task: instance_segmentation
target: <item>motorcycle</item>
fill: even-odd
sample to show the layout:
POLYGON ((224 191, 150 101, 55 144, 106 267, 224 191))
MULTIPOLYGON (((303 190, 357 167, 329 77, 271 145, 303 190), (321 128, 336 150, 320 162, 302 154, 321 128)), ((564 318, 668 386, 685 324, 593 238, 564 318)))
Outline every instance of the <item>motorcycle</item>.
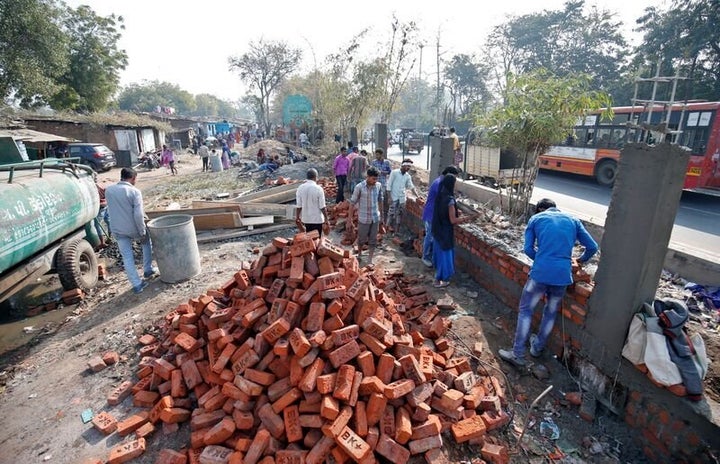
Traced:
POLYGON ((139 163, 138 166, 142 166, 149 170, 160 168, 160 162, 157 153, 149 151, 140 155, 138 159, 139 163))

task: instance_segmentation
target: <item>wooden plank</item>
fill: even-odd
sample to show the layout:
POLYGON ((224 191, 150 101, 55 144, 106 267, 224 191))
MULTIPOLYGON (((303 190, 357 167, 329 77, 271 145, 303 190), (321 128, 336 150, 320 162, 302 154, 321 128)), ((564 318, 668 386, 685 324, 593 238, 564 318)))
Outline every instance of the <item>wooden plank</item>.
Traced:
POLYGON ((254 226, 265 225, 274 223, 274 216, 260 216, 258 217, 241 217, 240 221, 243 227, 248 226, 254 226))
POLYGON ((228 202, 239 203, 284 203, 296 200, 295 199, 295 194, 301 183, 293 183, 274 187, 246 195, 239 196, 228 200, 228 202))
POLYGON ((206 243, 237 238, 259 234, 281 231, 294 227, 294 224, 286 223, 288 224, 280 224, 259 228, 255 228, 252 230, 247 230, 224 233, 205 233, 197 235, 197 243, 206 243))
POLYGON ((239 213, 217 213, 213 214, 202 214, 193 216, 193 222, 196 230, 212 230, 217 229, 242 227, 241 218, 239 213))
POLYGON ((216 205, 236 205, 241 209, 239 209, 241 216, 245 217, 252 216, 261 216, 270 215, 278 217, 282 217, 288 219, 294 219, 296 206, 294 205, 290 205, 271 203, 232 203, 212 201, 198 201, 192 201, 192 208, 198 208, 213 207, 216 205))
MULTIPOLYGON (((241 213, 241 209, 240 205, 232 204, 224 204, 217 202, 212 202, 215 204, 210 207, 196 207, 173 210, 150 210, 145 212, 150 219, 175 214, 185 214, 193 216, 204 214, 227 213, 232 212, 241 213)), ((206 204, 211 202, 202 202, 206 204)))

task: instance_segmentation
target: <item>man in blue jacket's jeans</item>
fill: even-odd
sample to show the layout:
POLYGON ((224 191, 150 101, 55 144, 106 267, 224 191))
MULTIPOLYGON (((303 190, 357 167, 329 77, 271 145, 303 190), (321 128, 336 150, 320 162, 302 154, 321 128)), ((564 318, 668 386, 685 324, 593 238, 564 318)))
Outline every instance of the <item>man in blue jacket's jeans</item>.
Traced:
POLYGON ((549 199, 541 199, 536 206, 536 213, 529 221, 526 228, 524 251, 534 262, 520 299, 516 333, 512 350, 499 349, 499 356, 504 360, 516 366, 525 366, 525 347, 529 335, 533 313, 542 296, 547 298, 537 336, 533 334, 530 338, 530 355, 538 358, 544 349, 548 338, 553 328, 556 316, 561 306, 566 287, 572 283, 572 253, 577 240, 585 249, 578 261, 581 265, 589 260, 598 250, 598 245, 578 219, 557 209, 555 202, 549 199))
POLYGON ((423 243, 423 247, 422 262, 428 267, 432 267, 433 245, 433 239, 431 231, 431 226, 435 200, 439 192, 441 181, 445 175, 450 174, 458 176, 460 171, 455 166, 448 166, 442 171, 441 175, 434 180, 430 186, 424 208, 422 218, 425 229, 425 235, 423 243))

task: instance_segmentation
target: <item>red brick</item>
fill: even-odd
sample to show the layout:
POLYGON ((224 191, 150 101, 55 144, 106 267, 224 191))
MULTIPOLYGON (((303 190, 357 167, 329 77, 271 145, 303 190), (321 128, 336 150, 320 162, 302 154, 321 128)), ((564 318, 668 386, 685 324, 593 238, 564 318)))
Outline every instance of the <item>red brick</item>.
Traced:
POLYGON ((232 436, 236 428, 234 420, 229 417, 225 417, 208 431, 204 434, 203 440, 206 445, 215 445, 220 444, 232 436))
POLYGON ((114 432, 117 428, 117 421, 112 415, 107 412, 103 411, 93 417, 92 422, 93 426, 99 431, 105 435, 108 435, 114 432))
POLYGON ((143 454, 146 448, 145 438, 139 438, 139 439, 121 444, 111 449, 108 461, 108 464, 119 464, 127 462, 143 454))
POLYGON ((508 415, 503 411, 497 413, 490 411, 486 411, 480 416, 485 423, 487 431, 491 431, 501 427, 508 423, 510 419, 508 415))
POLYGON ((107 364, 103 360, 101 356, 94 356, 88 360, 87 364, 89 369, 93 372, 99 372, 106 368, 107 364))
POLYGON ((325 395, 321 401, 320 414, 323 418, 330 420, 334 420, 338 415, 340 410, 338 401, 331 396, 325 395))
POLYGON ((484 437, 486 431, 486 427, 484 422, 480 416, 477 416, 462 420, 452 425, 451 428, 452 433, 457 443, 464 443, 471 440, 484 437))
POLYGON ((386 435, 381 435, 378 440, 375 450, 377 453, 384 457, 390 462, 396 464, 404 464, 410 459, 410 452, 409 450, 386 435))
POLYGON ((123 382, 117 387, 111 391, 107 398, 108 404, 114 406, 120 403, 132 393, 133 382, 128 380, 123 382))
POLYGON ((312 446, 312 448, 306 457, 306 464, 320 464, 324 462, 326 457, 330 452, 333 446, 335 446, 335 440, 326 436, 322 436, 319 441, 312 446))
POLYGON ((439 434, 441 433, 442 427, 441 423, 437 415, 430 414, 425 422, 416 423, 413 428, 411 438, 413 440, 418 440, 439 434))
POLYGON ((133 398, 133 405, 139 407, 147 408, 151 408, 160 397, 159 393, 155 392, 147 391, 143 390, 136 393, 133 398))
POLYGON ((150 423, 155 423, 160 420, 160 414, 164 409, 173 407, 174 403, 173 398, 168 396, 163 396, 152 408, 149 414, 148 419, 150 423))
POLYGON ((507 450, 504 446, 491 443, 485 443, 481 450, 481 454, 483 459, 493 464, 505 464, 509 463, 509 454, 507 450))
POLYGON ((135 431, 136 438, 146 438, 150 436, 156 429, 154 425, 148 422, 144 424, 135 431))
POLYGON ((387 398, 391 400, 395 399, 400 398, 411 392, 415 387, 415 383, 410 379, 401 379, 385 386, 384 393, 387 398))
POLYGON ((372 454, 372 449, 368 443, 366 442, 351 429, 346 426, 341 431, 339 435, 335 438, 335 442, 356 462, 361 462, 372 454))
POLYGON ((396 360, 390 353, 384 353, 379 356, 378 362, 376 368, 376 376, 385 384, 391 383, 394 366, 396 360))
POLYGON ((335 346, 341 346, 349 342, 358 338, 360 333, 360 327, 354 324, 332 331, 330 335, 332 339, 335 346))
POLYGON ((272 409, 276 414, 280 414, 283 410, 289 406, 294 403, 303 396, 302 391, 297 388, 293 388, 290 390, 272 404, 272 409))
POLYGON ((341 346, 333 351, 329 355, 329 359, 332 365, 337 369, 340 365, 345 364, 356 357, 360 354, 360 348, 358 344, 355 340, 351 340, 351 341, 341 346))
POLYGON ((157 341, 156 337, 150 334, 145 334, 140 337, 139 336, 138 342, 143 345, 149 345, 154 343, 157 341))
POLYGON ((325 435, 334 438, 336 438, 347 425, 353 415, 353 409, 349 406, 344 406, 332 423, 328 423, 322 427, 322 430, 325 435))
POLYGON ((410 441, 408 446, 412 455, 424 453, 431 449, 438 448, 442 448, 442 438, 440 434, 432 436, 423 439, 410 441))
POLYGON ((301 357, 305 356, 311 349, 312 347, 305 334, 300 328, 294 328, 290 333, 288 337, 289 343, 297 357, 301 357))
POLYGON ((108 351, 102 355, 102 359, 107 366, 115 364, 120 361, 118 360, 120 359, 118 353, 114 351, 108 351))
POLYGON ((284 433, 284 419, 274 412, 270 404, 265 404, 257 410, 257 415, 263 424, 268 430, 272 436, 278 439, 282 437, 284 433))
POLYGON ((211 445, 205 447, 202 452, 198 461, 202 464, 227 464, 231 455, 233 454, 234 450, 221 446, 215 445, 211 445))
POLYGON ((168 423, 176 423, 183 422, 189 419, 192 413, 187 409, 174 407, 172 408, 166 408, 162 410, 160 414, 160 418, 163 422, 168 423))
POLYGON ((281 337, 290 331, 290 324, 285 318, 280 318, 274 322, 267 328, 261 332, 261 334, 269 344, 273 344, 281 337))
POLYGON ((120 436, 126 436, 138 429, 141 426, 148 421, 149 415, 147 411, 142 411, 132 415, 122 421, 118 422, 117 427, 117 431, 120 436))
POLYGON ((262 456, 268 446, 271 439, 270 434, 267 430, 261 429, 256 433, 248 450, 244 457, 244 464, 256 464, 262 456))
POLYGON ((377 424, 380 420, 384 411, 385 407, 387 403, 387 399, 385 395, 381 393, 372 393, 369 397, 366 407, 366 414, 368 427, 371 427, 377 424))
POLYGON ((159 453, 155 464, 186 464, 188 459, 186 454, 170 449, 162 449, 159 453))

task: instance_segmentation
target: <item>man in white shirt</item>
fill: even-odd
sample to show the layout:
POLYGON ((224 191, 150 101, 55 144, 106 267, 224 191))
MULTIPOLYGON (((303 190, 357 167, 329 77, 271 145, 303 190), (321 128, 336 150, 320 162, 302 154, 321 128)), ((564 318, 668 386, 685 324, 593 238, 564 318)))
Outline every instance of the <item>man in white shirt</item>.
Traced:
POLYGON ((401 162, 401 167, 392 171, 387 184, 387 191, 390 201, 388 216, 388 226, 391 227, 394 234, 399 234, 400 227, 406 204, 406 190, 411 190, 417 197, 417 192, 413 184, 409 170, 413 163, 412 160, 406 159, 401 162))
POLYGON ((307 180, 299 187, 296 193, 296 223, 300 229, 309 232, 316 229, 322 237, 323 229, 323 225, 328 223, 326 211, 325 195, 323 189, 316 182, 318 174, 316 169, 312 168, 307 170, 306 176, 307 180))

